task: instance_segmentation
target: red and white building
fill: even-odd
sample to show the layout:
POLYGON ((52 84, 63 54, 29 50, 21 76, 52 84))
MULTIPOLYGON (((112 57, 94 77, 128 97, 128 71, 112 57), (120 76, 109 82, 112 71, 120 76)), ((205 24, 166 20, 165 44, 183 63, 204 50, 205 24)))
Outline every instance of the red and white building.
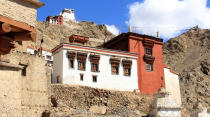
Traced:
MULTIPOLYGON (((76 35, 72 35, 69 39, 70 43, 68 44, 62 44, 56 47, 52 51, 54 60, 53 65, 53 75, 52 79, 53 83, 73 84, 93 87, 98 88, 111 89, 115 89, 125 91, 132 91, 137 89, 141 92, 147 94, 153 94, 157 92, 161 87, 166 87, 166 83, 169 83, 174 82, 170 80, 172 75, 175 79, 179 80, 177 74, 173 74, 171 71, 166 68, 165 69, 168 73, 164 74, 164 68, 162 50, 163 41, 162 39, 146 35, 144 35, 128 32, 130 33, 123 33, 111 40, 96 48, 85 46, 89 39, 88 37, 84 37, 76 35), (168 78, 166 82, 165 77, 168 78)), ((180 99, 180 93, 178 92, 175 97, 178 95, 180 99)), ((175 85, 179 85, 179 81, 178 84, 176 83, 175 85)), ((178 98, 178 102, 181 102, 178 98)))
POLYGON ((49 16, 46 18, 46 22, 47 22, 51 24, 56 24, 63 25, 63 16, 57 15, 59 16, 49 16))

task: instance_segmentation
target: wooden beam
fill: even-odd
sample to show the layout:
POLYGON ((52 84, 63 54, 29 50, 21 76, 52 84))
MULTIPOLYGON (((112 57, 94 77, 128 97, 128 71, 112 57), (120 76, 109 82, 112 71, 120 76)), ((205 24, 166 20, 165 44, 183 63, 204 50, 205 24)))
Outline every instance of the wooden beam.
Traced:
POLYGON ((11 25, 7 23, 2 23, 0 26, 0 34, 9 33, 12 29, 11 25))
POLYGON ((3 67, 14 68, 18 70, 24 69, 23 68, 24 66, 14 64, 10 63, 2 62, 0 60, 0 67, 3 67))
POLYGON ((10 52, 10 51, 13 47, 11 46, 14 44, 9 43, 12 41, 4 39, 3 40, 0 36, 0 53, 6 54, 10 52))
POLYGON ((18 28, 23 30, 31 32, 35 32, 35 28, 34 27, 27 24, 23 23, 13 20, 10 19, 6 17, 0 15, 0 22, 5 23, 11 24, 10 25, 18 28))
POLYGON ((20 32, 22 33, 14 33, 14 41, 32 41, 30 40, 35 41, 36 39, 36 33, 34 32, 27 32, 29 33, 25 32, 20 32))
POLYGON ((10 37, 6 36, 1 35, 3 36, 0 36, 0 40, 6 40, 11 42, 12 41, 14 40, 10 37))

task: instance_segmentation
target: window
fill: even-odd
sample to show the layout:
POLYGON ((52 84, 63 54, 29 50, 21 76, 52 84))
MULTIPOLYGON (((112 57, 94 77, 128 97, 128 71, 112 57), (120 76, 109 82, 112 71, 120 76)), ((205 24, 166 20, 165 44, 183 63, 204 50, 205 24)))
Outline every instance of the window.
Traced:
POLYGON ((119 74, 119 69, 118 65, 112 65, 112 74, 116 74, 115 75, 119 74))
POLYGON ((78 65, 78 69, 81 70, 85 70, 85 62, 80 62, 79 60, 78 65))
POLYGON ((124 76, 130 76, 131 74, 131 72, 132 60, 127 59, 123 59, 122 61, 124 73, 124 76))
POLYGON ((80 81, 83 81, 84 79, 84 75, 82 74, 80 74, 80 81))
POLYGON ((94 72, 98 72, 99 71, 98 66, 99 65, 95 63, 91 63, 91 71, 94 72))
POLYGON ((131 69, 129 68, 124 67, 124 75, 126 76, 130 76, 131 74, 131 69))
POLYGON ((74 68, 74 60, 70 60, 70 64, 69 62, 70 65, 70 68, 74 68))
POLYGON ((26 76, 26 70, 27 66, 24 66, 21 72, 22 77, 23 76, 26 76))
POLYGON ((150 48, 145 48, 145 54, 152 55, 153 53, 152 49, 150 48))
POLYGON ((153 71, 153 64, 146 63, 146 71, 151 72, 153 71))
POLYGON ((57 76, 56 78, 57 82, 56 80, 57 83, 61 83, 61 79, 60 76, 57 76))
POLYGON ((23 76, 26 76, 27 74, 27 65, 23 64, 19 64, 22 66, 23 66, 23 68, 21 72, 22 77, 23 76))
POLYGON ((93 82, 95 82, 96 84, 97 80, 97 76, 93 76, 92 79, 93 77, 93 82))
POLYGON ((49 60, 51 60, 52 57, 50 55, 46 55, 46 58, 49 60))

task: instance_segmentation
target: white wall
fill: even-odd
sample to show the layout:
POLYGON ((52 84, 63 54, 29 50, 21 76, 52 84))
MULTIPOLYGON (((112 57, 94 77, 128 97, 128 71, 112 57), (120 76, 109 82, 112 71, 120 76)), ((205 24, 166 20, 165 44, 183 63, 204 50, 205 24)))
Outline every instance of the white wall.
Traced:
POLYGON ((53 61, 53 57, 51 52, 45 51, 43 49, 42 54, 42 56, 46 58, 44 59, 47 61, 53 61), (51 59, 48 59, 47 56, 51 56, 51 59))
MULTIPOLYGON (((131 76, 124 76, 124 73, 122 63, 119 66, 119 74, 117 75, 113 75, 111 72, 111 65, 110 61, 111 53, 110 55, 100 54, 99 68, 99 72, 91 72, 91 65, 89 55, 90 54, 89 52, 86 61, 86 69, 87 70, 83 71, 78 70, 78 63, 76 57, 75 58, 74 65, 74 69, 70 68, 69 63, 69 59, 67 56, 67 50, 63 50, 63 74, 62 76, 63 80, 63 84, 74 84, 79 85, 88 86, 96 88, 101 88, 114 90, 129 91, 133 91, 134 89, 138 89, 138 85, 137 68, 137 59, 132 57, 131 76), (95 75, 97 76, 97 83, 94 83, 92 80, 92 76, 95 75), (80 81, 80 74, 84 74, 84 80, 82 81, 80 81)), ((54 61, 54 67, 58 68, 60 69, 61 65, 62 64, 59 64, 60 66, 56 66, 62 61, 61 59, 56 59, 57 55, 58 57, 58 52, 55 56, 54 61)), ((57 71, 58 72, 56 69, 54 69, 55 75, 57 71)))
POLYGON ((157 117, 181 117, 181 110, 171 109, 160 109, 158 112, 158 113, 157 117))
MULTIPOLYGON (((68 13, 67 11, 66 13, 65 11, 60 13, 61 16, 63 16, 64 21, 71 21, 69 20, 76 22, 74 11, 75 10, 69 9, 68 13)), ((67 9, 66 8, 66 10, 67 10, 67 9)))
POLYGON ((63 75, 63 51, 62 50, 60 51, 53 56, 54 57, 53 68, 52 83, 57 83, 57 76, 60 76, 62 79, 63 75))
POLYGON ((33 55, 34 54, 34 50, 30 48, 27 48, 27 52, 33 55))
POLYGON ((168 68, 164 68, 165 82, 166 87, 166 91, 170 93, 171 98, 177 101, 177 103, 181 105, 181 99, 180 88, 179 79, 178 75, 171 72, 170 73, 170 69, 168 68))

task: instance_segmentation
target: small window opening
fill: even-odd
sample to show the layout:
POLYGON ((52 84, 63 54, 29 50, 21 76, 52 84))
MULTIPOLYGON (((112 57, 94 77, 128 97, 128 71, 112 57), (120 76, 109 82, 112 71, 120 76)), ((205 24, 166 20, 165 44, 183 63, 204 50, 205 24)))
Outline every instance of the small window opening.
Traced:
POLYGON ((74 68, 74 60, 70 60, 70 68, 74 68))
POLYGON ((80 74, 80 81, 83 81, 84 79, 84 74, 80 74))
POLYGON ((97 76, 93 76, 93 82, 95 82, 96 84, 97 80, 97 76))
POLYGON ((23 66, 23 68, 21 72, 21 74, 22 76, 26 76, 27 74, 27 65, 21 64, 19 65, 23 66))

